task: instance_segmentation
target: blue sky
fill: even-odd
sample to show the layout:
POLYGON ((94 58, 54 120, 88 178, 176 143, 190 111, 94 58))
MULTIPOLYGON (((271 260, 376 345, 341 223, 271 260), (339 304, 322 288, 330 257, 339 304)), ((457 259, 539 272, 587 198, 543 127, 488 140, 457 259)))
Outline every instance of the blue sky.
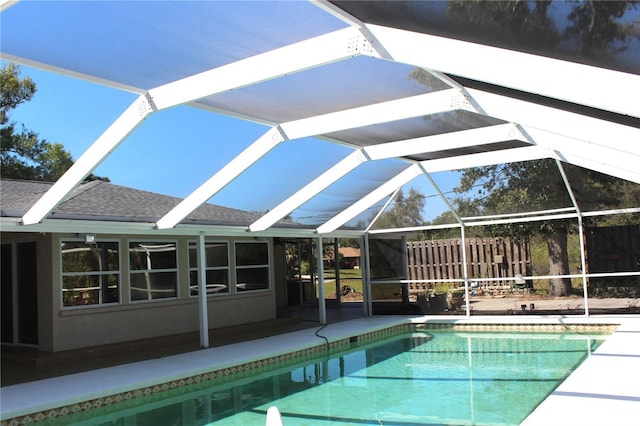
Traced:
MULTIPOLYGON (((153 114, 136 129, 95 171, 96 175, 107 176, 115 184, 183 198, 194 190, 267 130, 265 126, 186 106, 181 106, 153 114)), ((12 112, 10 119, 39 134, 42 139, 63 144, 76 160, 138 96, 131 93, 21 65, 21 76, 33 78, 37 86, 37 92, 31 101, 22 104, 12 112)), ((251 211, 265 211, 272 208, 300 187, 346 156, 352 150, 314 139, 283 143, 210 200, 213 203, 251 211), (267 181, 270 191, 252 190, 267 181)), ((437 213, 425 212, 427 217, 433 217, 443 208, 430 186, 413 182, 426 195, 432 195, 427 211, 435 204, 439 205, 437 213)))
MULTIPOLYGON (((109 177, 113 183, 178 197, 186 196, 266 131, 268 127, 185 106, 181 106, 153 114, 108 157, 96 170, 96 174, 109 177)), ((47 141, 62 143, 76 160, 138 96, 138 95, 28 67, 21 66, 22 76, 29 76, 35 81, 38 89, 32 100, 22 104, 11 113, 11 120, 24 125, 47 141)), ((273 197, 260 201, 260 194, 244 203, 228 191, 223 190, 216 198, 216 203, 246 209, 268 209, 273 207, 273 197)), ((246 175, 238 179, 234 185, 249 185, 256 176, 280 174, 283 170, 267 161, 261 161, 249 170, 246 175)), ((297 149, 293 146, 287 146, 287 155, 293 162, 296 158, 306 158, 327 144, 311 140, 297 149)), ((335 154, 324 160, 328 167, 348 153, 344 148, 338 148, 335 154)))

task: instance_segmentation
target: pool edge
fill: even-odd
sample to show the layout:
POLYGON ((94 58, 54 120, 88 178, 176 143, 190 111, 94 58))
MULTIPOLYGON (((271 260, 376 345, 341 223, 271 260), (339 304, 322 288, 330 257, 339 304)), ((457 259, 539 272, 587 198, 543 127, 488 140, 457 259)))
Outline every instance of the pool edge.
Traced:
POLYGON ((528 316, 526 320, 512 317, 475 318, 471 317, 413 316, 409 317, 375 317, 352 320, 321 327, 293 332, 267 338, 197 351, 156 360, 145 361, 83 373, 11 386, 0 389, 3 399, 0 426, 20 425, 49 420, 106 406, 110 404, 141 398, 156 393, 170 392, 180 388, 254 370, 270 365, 320 354, 325 351, 347 347, 354 338, 360 343, 379 339, 402 332, 412 331, 418 328, 451 328, 463 331, 506 331, 525 332, 592 331, 596 328, 610 332, 621 324, 625 318, 617 316, 587 317, 536 317, 528 316), (92 380, 101 375, 118 376, 128 370, 145 367, 156 372, 155 377, 133 377, 128 382, 104 386, 100 389, 65 396, 56 392, 57 397, 45 401, 46 393, 41 393, 41 402, 34 404, 10 406, 26 393, 37 397, 38 393, 32 392, 39 387, 59 386, 66 381, 92 380), (163 365, 186 363, 190 357, 194 361, 191 368, 174 371, 168 370, 160 376, 155 369, 163 365), (246 354, 251 346, 266 349, 251 357, 246 354), (216 363, 211 363, 213 351, 218 359, 216 363), (226 358, 218 356, 226 353, 226 358), (204 366, 208 359, 210 364, 204 366))

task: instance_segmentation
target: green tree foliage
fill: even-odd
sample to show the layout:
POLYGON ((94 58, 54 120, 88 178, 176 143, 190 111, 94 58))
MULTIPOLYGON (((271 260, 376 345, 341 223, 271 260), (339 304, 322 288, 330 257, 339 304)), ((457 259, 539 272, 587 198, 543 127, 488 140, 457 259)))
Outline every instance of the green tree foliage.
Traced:
POLYGON ((585 1, 576 3, 567 18, 573 23, 567 27, 565 34, 578 41, 579 50, 581 54, 591 56, 607 50, 619 51, 627 49, 626 43, 630 38, 638 37, 638 23, 622 23, 618 21, 629 10, 637 7, 638 1, 585 1))
POLYGON ((410 188, 407 197, 402 190, 398 191, 390 208, 378 217, 374 225, 375 229, 384 229, 410 227, 423 225, 424 221, 422 216, 425 200, 424 194, 414 188, 410 188))
MULTIPOLYGON (((54 181, 61 177, 74 162, 70 153, 59 143, 52 143, 40 138, 38 134, 28 129, 23 125, 18 129, 16 123, 9 121, 10 112, 22 103, 30 100, 36 92, 36 84, 28 77, 20 78, 20 67, 14 64, 8 64, 0 70, 0 132, 1 144, 0 161, 2 178, 7 178, 46 181, 54 181)), ((108 181, 108 178, 100 177, 90 174, 86 180, 94 180, 98 179, 108 181)))
MULTIPOLYGON (((464 170, 459 186, 455 190, 459 195, 453 202, 463 216, 471 216, 544 210, 571 206, 572 201, 558 169, 558 165, 552 160, 539 160, 480 167, 464 170)), ((562 166, 579 207, 582 211, 617 208, 637 207, 640 196, 640 186, 620 179, 568 164, 562 166)), ((546 239, 549 255, 550 275, 564 275, 569 273, 567 249, 567 235, 576 231, 576 220, 555 220, 551 221, 518 223, 500 226, 493 232, 518 237, 542 236, 546 239)), ((569 295, 571 291, 570 279, 551 279, 551 293, 560 296, 569 295)), ((604 224, 622 224, 623 217, 609 217, 599 219, 604 224)), ((634 216, 624 216, 624 221, 634 220, 634 216)))
POLYGON ((459 27, 457 31, 473 34, 481 39, 490 38, 491 42, 501 45, 505 44, 526 46, 534 50, 559 42, 560 34, 555 28, 552 21, 547 15, 551 1, 537 1, 533 2, 513 1, 502 1, 456 0, 449 2, 447 12, 453 25, 459 27))
MULTIPOLYGON (((618 19, 628 10, 637 6, 637 1, 574 2, 567 17, 568 25, 562 30, 556 28, 548 15, 550 2, 492 1, 449 1, 447 13, 451 21, 467 34, 477 34, 480 42, 490 38, 493 43, 525 46, 531 50, 558 45, 562 41, 567 46, 574 46, 576 52, 589 55, 601 54, 605 51, 623 50, 629 38, 639 36, 633 25, 620 23, 618 19)), ((480 167, 464 170, 460 185, 456 190, 459 195, 454 204, 461 216, 475 216, 508 212, 513 213, 571 206, 571 200, 562 180, 551 176, 559 176, 557 164, 549 159, 526 162, 480 167)), ((638 197, 638 185, 565 164, 564 168, 581 209, 588 210, 628 203, 637 207, 638 197)), ((498 232, 508 232, 512 236, 543 235, 547 242, 551 275, 565 275, 569 273, 567 249, 567 236, 575 227, 574 221, 554 221, 550 222, 535 222, 502 226, 498 232)), ((553 279, 551 283, 551 293, 558 296, 569 295, 571 291, 570 279, 553 279)), ((409 77, 423 84, 418 71, 409 77)), ((442 221, 450 219, 443 216, 442 221)))

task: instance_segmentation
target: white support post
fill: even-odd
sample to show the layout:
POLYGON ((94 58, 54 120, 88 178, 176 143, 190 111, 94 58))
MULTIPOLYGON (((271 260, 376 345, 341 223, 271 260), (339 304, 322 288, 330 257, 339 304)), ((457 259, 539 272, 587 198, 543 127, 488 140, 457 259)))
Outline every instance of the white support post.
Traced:
POLYGON ((571 199, 573 205, 577 213, 577 217, 579 233, 582 279, 585 310, 585 316, 589 316, 588 296, 587 279, 587 267, 585 249, 585 244, 583 224, 583 218, 581 210, 572 188, 571 184, 560 161, 556 159, 556 164, 562 178, 567 191, 571 199))
POLYGON ((227 164, 219 171, 159 220, 156 225, 158 229, 167 229, 175 227, 178 223, 237 177, 244 171, 285 139, 276 128, 272 128, 227 164))
POLYGON ((67 171, 26 213, 22 219, 23 225, 31 225, 39 223, 76 187, 118 147, 136 127, 156 109, 147 96, 142 95, 132 103, 114 122, 78 159, 67 171))
POLYGON ((322 325, 326 325, 327 321, 326 306, 324 288, 324 273, 323 250, 323 246, 322 237, 320 236, 316 238, 317 262, 318 283, 319 307, 319 320, 322 325))
POLYGON ((466 240, 465 227, 462 223, 460 229, 461 230, 462 252, 463 276, 465 291, 466 317, 468 317, 471 315, 470 310, 469 284, 468 273, 467 257, 466 248, 466 240))
POLYGON ((200 344, 201 348, 209 348, 208 302, 206 278, 206 253, 205 236, 202 232, 198 237, 197 249, 198 261, 198 298, 199 316, 200 344))
MULTIPOLYGON (((409 280, 409 273, 407 249, 407 238, 403 235, 400 240, 403 252, 402 253, 402 280, 409 280)), ((409 283, 405 282, 401 284, 401 293, 402 305, 408 306, 410 301, 409 298, 409 283)))
POLYGON ((363 309, 365 317, 370 317, 373 315, 372 308, 372 295, 370 271, 371 267, 370 263, 369 248, 369 242, 368 233, 365 233, 362 239, 361 259, 361 263, 364 267, 362 273, 363 296, 364 296, 363 305, 363 309))
POLYGON ((580 246, 581 266, 583 289, 584 304, 585 310, 585 316, 588 317, 589 315, 588 290, 587 269, 585 249, 585 241, 583 225, 583 220, 582 215, 578 215, 578 220, 579 236, 580 246))

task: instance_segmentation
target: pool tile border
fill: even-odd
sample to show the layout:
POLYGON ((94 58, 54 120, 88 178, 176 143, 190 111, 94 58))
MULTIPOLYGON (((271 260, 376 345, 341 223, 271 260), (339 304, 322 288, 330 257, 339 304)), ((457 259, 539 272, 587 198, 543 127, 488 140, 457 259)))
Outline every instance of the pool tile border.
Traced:
POLYGON ((580 332, 613 333, 619 325, 615 324, 602 324, 588 323, 558 324, 536 323, 527 324, 517 323, 465 323, 446 321, 430 321, 422 323, 405 323, 310 347, 291 352, 186 377, 162 383, 66 405, 0 421, 0 426, 19 426, 35 424, 45 421, 64 424, 63 418, 70 415, 79 416, 73 421, 81 421, 84 413, 87 418, 94 415, 96 410, 104 410, 115 404, 120 404, 122 409, 133 407, 157 399, 163 399, 182 392, 189 386, 193 391, 210 386, 214 380, 221 384, 226 382, 243 378, 253 374, 265 372, 328 354, 352 348, 354 344, 367 344, 399 334, 419 331, 445 329, 464 332, 476 331, 493 332, 580 332))

